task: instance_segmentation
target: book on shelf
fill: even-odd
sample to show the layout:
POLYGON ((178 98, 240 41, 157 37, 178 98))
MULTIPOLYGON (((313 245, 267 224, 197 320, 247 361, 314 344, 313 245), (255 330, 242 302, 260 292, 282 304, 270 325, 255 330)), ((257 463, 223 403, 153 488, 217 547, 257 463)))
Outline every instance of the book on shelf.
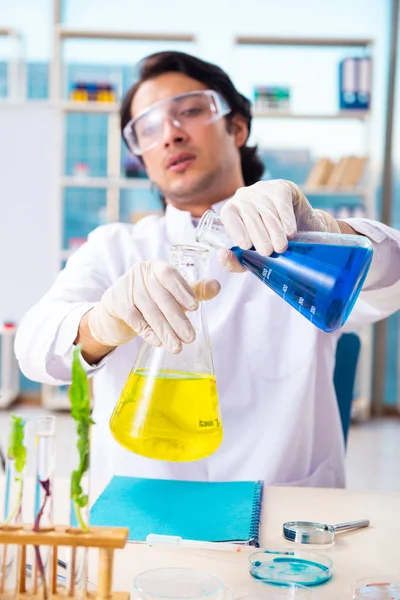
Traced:
POLYGON ((337 188, 344 187, 344 181, 346 181, 346 171, 348 167, 348 157, 343 157, 335 164, 331 174, 327 181, 326 185, 331 188, 337 188))
POLYGON ((349 156, 343 156, 336 163, 325 157, 321 158, 315 163, 310 172, 305 183, 305 187, 313 189, 326 187, 330 189, 350 189, 355 187, 360 184, 367 161, 367 157, 349 156))
POLYGON ((308 188, 317 188, 326 185, 334 167, 333 161, 328 158, 320 158, 313 166, 304 185, 308 188))
POLYGON ((352 159, 350 171, 347 175, 348 175, 348 180, 347 185, 350 187, 354 186, 360 183, 362 179, 367 162, 367 157, 358 157, 354 156, 352 159))

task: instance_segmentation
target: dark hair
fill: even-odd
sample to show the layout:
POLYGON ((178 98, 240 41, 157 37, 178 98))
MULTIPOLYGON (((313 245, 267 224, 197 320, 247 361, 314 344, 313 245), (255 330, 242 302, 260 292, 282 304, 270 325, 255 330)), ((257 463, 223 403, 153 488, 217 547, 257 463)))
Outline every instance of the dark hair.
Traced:
MULTIPOLYGON (((210 89, 214 89, 222 95, 228 103, 232 111, 226 118, 230 125, 233 115, 238 113, 244 116, 250 133, 252 117, 250 101, 237 91, 228 75, 220 67, 188 54, 175 51, 166 51, 152 54, 142 60, 139 69, 139 79, 128 91, 123 99, 120 111, 121 125, 121 132, 131 119, 131 104, 136 92, 143 82, 168 72, 181 72, 207 85, 210 89)), ((242 171, 245 185, 251 185, 260 179, 264 170, 264 166, 258 154, 256 146, 251 147, 244 145, 240 149, 242 171)))

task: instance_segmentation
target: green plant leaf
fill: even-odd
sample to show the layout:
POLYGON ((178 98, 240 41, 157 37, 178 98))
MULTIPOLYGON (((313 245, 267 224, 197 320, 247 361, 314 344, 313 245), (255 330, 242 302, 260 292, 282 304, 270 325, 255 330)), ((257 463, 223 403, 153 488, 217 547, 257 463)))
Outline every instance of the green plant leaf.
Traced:
POLYGON ((22 473, 25 467, 27 458, 27 450, 24 444, 25 422, 23 418, 12 415, 11 432, 10 431, 8 450, 8 456, 10 459, 14 459, 16 472, 20 474, 22 473))
POLYGON ((72 472, 71 477, 71 498, 75 505, 75 510, 78 516, 78 521, 83 528, 87 531, 87 526, 82 520, 79 509, 88 505, 88 496, 84 494, 81 484, 82 478, 88 470, 90 465, 90 427, 95 424, 91 417, 90 396, 88 378, 80 360, 81 352, 81 346, 79 345, 74 348, 72 367, 72 383, 69 390, 69 395, 71 406, 71 415, 77 424, 77 447, 79 455, 79 464, 77 469, 72 472))

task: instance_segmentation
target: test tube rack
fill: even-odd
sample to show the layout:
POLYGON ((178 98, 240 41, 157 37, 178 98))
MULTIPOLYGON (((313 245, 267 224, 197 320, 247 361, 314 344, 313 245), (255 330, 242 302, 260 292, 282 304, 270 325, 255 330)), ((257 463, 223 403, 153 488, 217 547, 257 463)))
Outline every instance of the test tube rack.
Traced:
POLYGON ((36 593, 27 590, 26 573, 26 564, 27 546, 46 546, 52 548, 50 566, 51 572, 48 599, 75 598, 79 595, 75 583, 75 578, 71 577, 71 581, 66 589, 57 587, 57 571, 58 549, 61 546, 71 547, 71 563, 75 565, 77 548, 99 548, 98 579, 98 591, 87 591, 87 598, 95 600, 129 600, 131 595, 127 592, 112 592, 112 584, 114 553, 115 549, 123 549, 128 539, 129 529, 123 528, 91 527, 87 534, 78 529, 69 528, 64 526, 56 526, 50 530, 35 532, 32 528, 32 524, 18 528, 0 528, 0 545, 12 545, 18 547, 18 566, 17 589, 5 591, 0 594, 2 600, 38 600, 44 596, 40 590, 36 593))

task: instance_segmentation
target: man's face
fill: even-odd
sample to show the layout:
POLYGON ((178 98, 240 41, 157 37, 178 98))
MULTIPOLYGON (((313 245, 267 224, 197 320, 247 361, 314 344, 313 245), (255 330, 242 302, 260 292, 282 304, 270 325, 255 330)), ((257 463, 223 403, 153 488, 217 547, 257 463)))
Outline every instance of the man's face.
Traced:
MULTIPOLYGON (((163 124, 162 137, 157 146, 144 152, 142 156, 149 177, 157 186, 168 200, 175 204, 191 204, 199 201, 199 196, 222 187, 227 178, 234 176, 236 171, 241 169, 237 142, 234 135, 228 131, 225 118, 197 127, 184 128, 174 125, 171 119, 166 118, 163 124)), ((188 92, 208 89, 204 84, 184 74, 177 72, 169 72, 141 84, 132 101, 131 108, 132 118, 155 103, 188 92)))

